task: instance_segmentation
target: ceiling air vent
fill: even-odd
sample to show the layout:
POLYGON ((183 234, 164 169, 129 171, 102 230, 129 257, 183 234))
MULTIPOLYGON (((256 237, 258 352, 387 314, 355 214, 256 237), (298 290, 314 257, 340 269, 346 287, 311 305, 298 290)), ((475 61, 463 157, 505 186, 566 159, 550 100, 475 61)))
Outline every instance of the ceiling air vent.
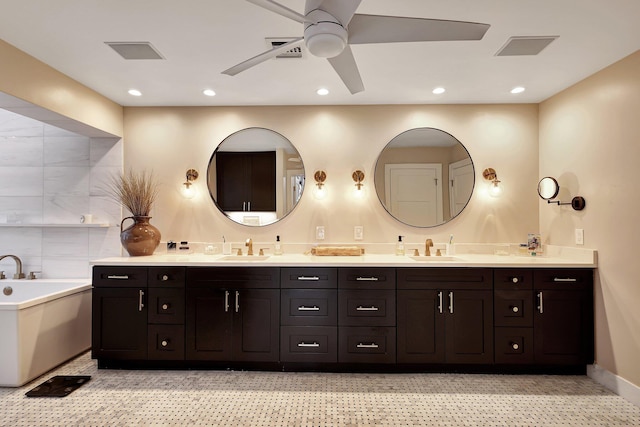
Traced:
POLYGON ((511 56, 534 55, 538 54, 553 41, 559 37, 557 36, 537 36, 533 37, 529 36, 518 36, 509 38, 505 44, 496 54, 496 56, 511 56))
POLYGON ((141 60, 166 59, 148 42, 104 42, 113 49, 126 60, 141 60))
MULTIPOLYGON (((276 58, 303 58, 302 49, 299 45, 281 54, 276 56, 276 58)), ((267 43, 269 49, 275 48, 298 38, 291 37, 289 38, 267 38, 265 39, 267 43)))

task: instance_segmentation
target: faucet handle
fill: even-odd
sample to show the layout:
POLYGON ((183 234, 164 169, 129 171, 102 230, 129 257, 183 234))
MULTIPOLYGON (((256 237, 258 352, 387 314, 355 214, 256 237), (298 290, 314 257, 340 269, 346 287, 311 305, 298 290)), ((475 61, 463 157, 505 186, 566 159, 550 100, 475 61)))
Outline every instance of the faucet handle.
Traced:
POLYGON ((25 274, 23 273, 16 273, 15 275, 14 273, 13 279, 23 279, 25 278, 25 274))
POLYGON ((414 256, 419 256, 419 251, 418 249, 414 249, 413 257, 414 256))
POLYGON ((265 250, 269 250, 269 248, 260 248, 259 251, 259 256, 263 256, 265 255, 264 252, 265 250))
POLYGON ((6 277, 4 273, 4 271, 0 271, 0 280, 5 279, 6 279, 6 277))
POLYGON ((241 256, 243 255, 242 250, 243 249, 239 248, 237 250, 237 256, 241 256))
POLYGON ((27 277, 27 279, 31 280, 36 279, 37 279, 36 273, 39 274, 42 272, 40 271, 31 271, 27 277))

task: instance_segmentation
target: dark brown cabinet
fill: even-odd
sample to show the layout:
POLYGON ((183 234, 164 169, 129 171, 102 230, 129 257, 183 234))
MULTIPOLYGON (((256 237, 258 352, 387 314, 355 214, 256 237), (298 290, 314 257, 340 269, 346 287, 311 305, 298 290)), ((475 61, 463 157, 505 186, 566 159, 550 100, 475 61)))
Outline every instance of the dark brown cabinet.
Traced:
POLYGON ((398 363, 418 364, 423 363, 483 364, 493 363, 493 278, 491 269, 437 268, 407 268, 398 270, 398 363))
POLYGON ((216 178, 217 194, 216 200, 219 207, 225 211, 276 211, 276 159, 275 152, 233 152, 217 151, 216 156, 216 178))
POLYGON ((189 268, 187 280, 186 359, 190 360, 232 362, 277 362, 279 358, 279 323, 280 307, 279 268, 212 268, 189 268))

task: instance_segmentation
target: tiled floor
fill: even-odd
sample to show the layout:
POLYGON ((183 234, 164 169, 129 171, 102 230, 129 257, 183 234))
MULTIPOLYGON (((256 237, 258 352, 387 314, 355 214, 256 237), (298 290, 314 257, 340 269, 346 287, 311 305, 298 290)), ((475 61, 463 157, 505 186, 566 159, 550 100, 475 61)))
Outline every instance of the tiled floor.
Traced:
POLYGON ((98 370, 87 353, 21 388, 0 388, 0 426, 7 426, 218 426, 574 426, 640 426, 640 409, 584 376, 537 376, 430 374, 350 374, 212 371, 138 371, 98 370), (53 375, 92 375, 92 380, 65 398, 26 398, 25 392, 53 375))

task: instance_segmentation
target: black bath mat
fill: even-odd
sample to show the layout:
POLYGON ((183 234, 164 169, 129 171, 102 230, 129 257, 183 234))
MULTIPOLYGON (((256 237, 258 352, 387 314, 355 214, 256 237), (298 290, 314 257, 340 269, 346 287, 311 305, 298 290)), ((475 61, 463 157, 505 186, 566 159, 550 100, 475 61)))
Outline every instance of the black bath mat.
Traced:
POLYGON ((90 380, 92 376, 55 376, 29 391, 25 395, 28 397, 65 397, 90 380))

